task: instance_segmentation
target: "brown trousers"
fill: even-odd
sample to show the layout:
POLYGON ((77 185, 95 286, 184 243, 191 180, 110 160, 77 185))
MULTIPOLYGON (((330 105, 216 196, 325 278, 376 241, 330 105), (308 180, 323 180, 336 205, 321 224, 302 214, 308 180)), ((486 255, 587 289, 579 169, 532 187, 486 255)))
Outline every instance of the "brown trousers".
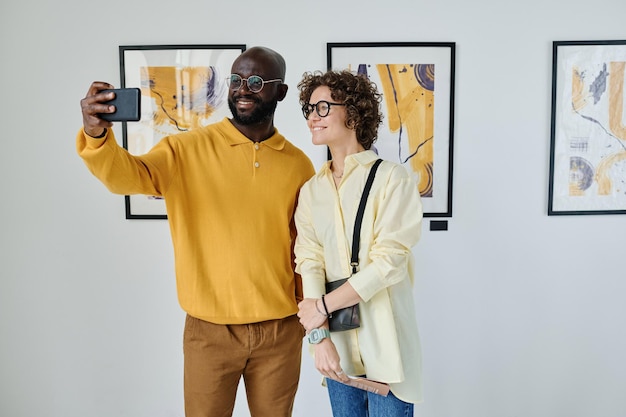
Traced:
POLYGON ((220 325, 201 320, 187 315, 183 340, 184 356, 184 389, 186 417, 232 417, 239 380, 243 377, 251 417, 290 417, 299 380, 300 372, 302 342, 304 331, 296 315, 282 319, 242 325, 220 325))

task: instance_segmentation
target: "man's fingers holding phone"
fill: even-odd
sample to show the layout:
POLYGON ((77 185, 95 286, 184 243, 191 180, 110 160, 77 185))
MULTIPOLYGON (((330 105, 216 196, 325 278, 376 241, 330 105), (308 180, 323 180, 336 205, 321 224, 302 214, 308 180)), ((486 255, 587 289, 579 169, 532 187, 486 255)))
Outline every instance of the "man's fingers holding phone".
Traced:
POLYGON ((105 93, 109 98, 113 92, 114 96, 104 103, 109 106, 107 111, 102 111, 99 115, 100 118, 110 121, 140 121, 140 104, 141 92, 139 88, 123 88, 121 89, 111 89, 103 90, 102 93, 105 93), (111 110, 111 106, 115 106, 112 112, 111 110))
POLYGON ((100 117, 101 113, 115 112, 115 107, 104 103, 114 98, 115 93, 107 92, 103 93, 103 90, 112 89, 113 85, 105 82, 97 81, 92 83, 86 95, 81 101, 81 106, 83 118, 83 126, 86 134, 93 137, 97 137, 103 134, 105 129, 113 126, 112 122, 105 120, 100 117))

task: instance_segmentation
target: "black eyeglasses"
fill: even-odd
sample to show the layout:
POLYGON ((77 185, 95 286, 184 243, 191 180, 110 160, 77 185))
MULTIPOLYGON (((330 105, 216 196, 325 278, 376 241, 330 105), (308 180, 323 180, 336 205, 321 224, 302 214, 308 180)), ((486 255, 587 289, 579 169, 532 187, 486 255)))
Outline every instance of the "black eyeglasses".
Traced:
POLYGON ((329 102, 324 100, 321 100, 314 104, 305 104, 302 108, 303 115, 307 121, 311 113, 315 110, 319 117, 324 117, 328 116, 330 109, 332 105, 340 106, 344 106, 346 104, 329 102))
POLYGON ((282 82, 282 79, 275 79, 267 81, 263 80, 263 78, 257 75, 253 75, 247 78, 243 78, 237 74, 231 74, 227 80, 230 88, 235 91, 240 89, 245 81, 249 90, 254 93, 257 93, 261 91, 266 83, 278 82, 282 82))

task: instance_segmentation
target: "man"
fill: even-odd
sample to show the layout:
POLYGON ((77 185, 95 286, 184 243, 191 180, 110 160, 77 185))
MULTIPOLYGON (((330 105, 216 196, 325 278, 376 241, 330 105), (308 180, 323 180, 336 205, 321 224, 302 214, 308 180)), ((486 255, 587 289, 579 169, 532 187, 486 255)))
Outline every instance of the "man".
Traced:
POLYGON ((103 89, 113 88, 109 83, 94 82, 82 102, 83 126, 77 137, 77 150, 90 170, 114 193, 157 195, 165 199, 173 244, 179 303, 187 313, 184 335, 185 408, 187 417, 219 417, 232 415, 239 380, 243 376, 252 417, 287 417, 291 415, 300 372, 302 338, 305 334, 297 318, 296 290, 301 288, 293 268, 292 244, 295 236, 293 217, 299 189, 314 173, 313 165, 306 155, 280 135, 272 123, 277 102, 283 100, 289 87, 284 83, 286 66, 283 57, 269 48, 253 47, 241 54, 233 63, 228 100, 232 116, 209 126, 164 138, 145 155, 134 156, 118 145, 110 128, 112 124, 98 117, 99 113, 115 112, 114 107, 103 103, 112 98, 112 93, 101 93, 103 89))

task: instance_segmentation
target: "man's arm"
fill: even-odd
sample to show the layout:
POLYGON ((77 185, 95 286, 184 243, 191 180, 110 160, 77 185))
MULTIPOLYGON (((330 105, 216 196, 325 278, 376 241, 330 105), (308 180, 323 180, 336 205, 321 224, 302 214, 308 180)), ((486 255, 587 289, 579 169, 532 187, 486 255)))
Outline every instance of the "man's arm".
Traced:
POLYGON ((102 90, 113 88, 111 84, 105 82, 95 81, 91 85, 85 97, 81 101, 81 106, 83 117, 83 127, 78 133, 76 140, 76 150, 91 172, 113 193, 127 195, 140 194, 161 196, 161 185, 168 180, 157 175, 157 170, 145 155, 141 156, 134 156, 118 144, 111 128, 113 123, 98 117, 103 113, 112 113, 116 110, 114 105, 105 104, 105 102, 114 98, 115 92, 102 92, 102 90))

